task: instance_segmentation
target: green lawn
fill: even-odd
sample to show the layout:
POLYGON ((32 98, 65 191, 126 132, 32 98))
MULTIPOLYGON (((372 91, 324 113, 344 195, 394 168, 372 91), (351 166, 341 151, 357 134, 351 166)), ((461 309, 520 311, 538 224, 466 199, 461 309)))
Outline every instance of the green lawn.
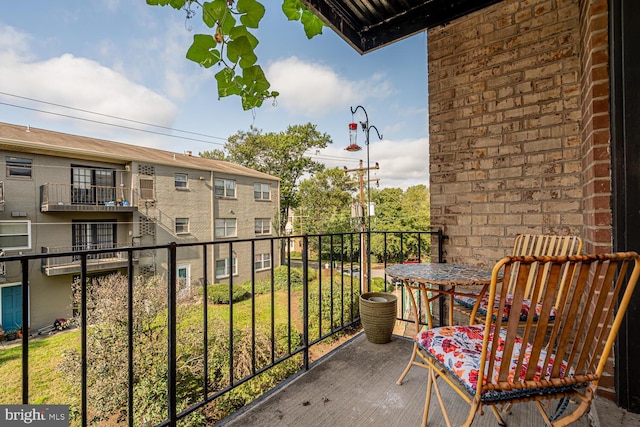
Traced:
MULTIPOLYGON (((43 336, 32 339, 29 344, 29 375, 30 403, 66 404, 71 385, 67 383, 58 369, 63 352, 75 349, 80 350, 80 330, 68 330, 51 336, 43 336)), ((0 347, 0 404, 20 404, 22 399, 21 383, 22 369, 22 353, 20 345, 10 345, 6 343, 0 347)), ((180 311, 179 330, 202 324, 203 313, 202 304, 185 307, 180 311)), ((257 295, 256 300, 256 325, 271 326, 271 295, 257 295)), ((251 325, 251 300, 234 303, 234 329, 240 329, 251 325)), ((275 321, 276 325, 287 324, 287 292, 275 292, 275 321)), ((210 325, 219 320, 228 326, 229 316, 229 305, 209 305, 208 309, 210 325)), ((300 316, 292 305, 292 323, 300 316)))

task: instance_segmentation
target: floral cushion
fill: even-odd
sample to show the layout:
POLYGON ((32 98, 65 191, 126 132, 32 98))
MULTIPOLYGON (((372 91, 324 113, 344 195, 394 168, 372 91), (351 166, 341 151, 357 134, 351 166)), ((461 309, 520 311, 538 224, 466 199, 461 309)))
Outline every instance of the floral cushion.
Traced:
MULTIPOLYGON (((471 394, 475 394, 480 370, 480 358, 482 350, 482 343, 485 329, 485 325, 475 325, 473 326, 448 326, 422 331, 416 335, 415 339, 419 345, 426 353, 434 358, 462 384, 471 394)), ((514 348, 514 359, 510 361, 510 372, 509 382, 523 381, 527 370, 532 346, 527 343, 525 347, 526 355, 521 369, 517 376, 515 372, 518 360, 517 359, 522 347, 522 340, 517 336, 514 348)), ((502 400, 516 396, 523 396, 540 393, 540 390, 524 389, 510 391, 483 391, 482 400, 487 401, 502 400)), ((502 352, 506 331, 501 329, 497 342, 499 346, 492 373, 485 372, 484 383, 497 381, 502 360, 502 352)), ((540 355, 534 380, 539 381, 542 376, 542 366, 546 357, 546 353, 543 349, 540 355)), ((571 385, 546 389, 544 393, 551 392, 564 391, 571 388, 571 385)), ((550 370, 555 356, 551 355, 545 378, 549 378, 550 370)), ((560 377, 563 377, 566 370, 567 363, 563 360, 560 377)), ((492 326, 489 345, 490 349, 494 339, 492 326)))
MULTIPOLYGON (((465 296, 459 295, 454 298, 455 301, 467 308, 472 309, 477 300, 477 298, 473 296, 465 296)), ((502 319, 507 320, 510 314, 513 300, 513 294, 507 294, 502 319)), ((520 320, 525 321, 529 312, 531 305, 531 300, 527 299, 524 299, 520 315, 520 320)), ((486 316, 489 304, 488 300, 488 296, 485 295, 481 301, 477 312, 486 316)), ((534 320, 537 320, 542 310, 542 305, 537 302, 535 309, 534 320)), ((495 320, 498 313, 499 304, 499 300, 497 297, 494 303, 493 316, 495 320)), ((557 313, 556 309, 552 308, 550 315, 550 320, 554 319, 557 313)))

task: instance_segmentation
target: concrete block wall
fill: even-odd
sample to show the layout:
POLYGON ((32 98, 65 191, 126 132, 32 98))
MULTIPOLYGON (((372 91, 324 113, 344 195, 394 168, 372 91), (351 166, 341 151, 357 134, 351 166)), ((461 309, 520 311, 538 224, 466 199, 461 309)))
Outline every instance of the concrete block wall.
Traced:
POLYGON ((488 8, 428 31, 431 223, 442 226, 449 237, 445 247, 447 261, 489 265, 510 252, 517 233, 548 233, 585 235, 584 168, 585 155, 582 144, 581 45, 580 5, 578 0, 506 0, 488 8))

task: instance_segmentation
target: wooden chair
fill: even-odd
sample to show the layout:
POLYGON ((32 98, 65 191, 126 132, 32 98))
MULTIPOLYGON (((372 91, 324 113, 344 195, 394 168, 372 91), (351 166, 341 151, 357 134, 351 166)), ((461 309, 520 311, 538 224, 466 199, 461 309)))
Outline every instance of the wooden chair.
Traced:
POLYGON ((547 426, 565 426, 578 419, 589 409, 621 323, 640 274, 640 256, 634 252, 616 254, 554 257, 544 256, 505 257, 495 265, 489 291, 489 302, 496 303, 494 313, 503 313, 509 283, 515 282, 511 311, 517 311, 521 316, 488 315, 481 325, 452 325, 422 331, 416 337, 422 366, 428 370, 427 390, 422 425, 426 427, 432 391, 436 392, 447 426, 451 424, 439 387, 439 378, 451 386, 470 406, 464 426, 470 425, 484 406, 490 406, 500 425, 506 425, 496 405, 534 401, 547 426), (523 303, 528 282, 540 296, 540 306, 535 310, 528 310, 523 303), (559 398, 566 413, 547 414, 546 403, 559 398))
MULTIPOLYGON (((579 236, 569 235, 562 236, 554 235, 518 234, 515 239, 512 256, 560 256, 564 255, 568 256, 581 254, 583 242, 579 236)), ((483 318, 488 311, 486 297, 478 302, 478 299, 484 297, 484 288, 481 292, 458 295, 453 299, 454 303, 452 307, 456 311, 470 318, 470 323, 475 323, 475 315, 480 314, 483 318)), ((538 296, 532 294, 532 288, 524 295, 529 304, 539 303, 538 296)), ((507 294, 507 310, 508 312, 509 302, 513 295, 513 290, 514 282, 508 283, 507 294)))

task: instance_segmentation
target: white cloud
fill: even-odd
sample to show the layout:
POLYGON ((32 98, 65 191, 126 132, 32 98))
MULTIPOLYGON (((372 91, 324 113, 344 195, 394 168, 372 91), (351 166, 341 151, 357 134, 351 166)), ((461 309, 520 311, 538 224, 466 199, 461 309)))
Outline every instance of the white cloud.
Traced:
MULTIPOLYGON (((401 188, 405 189, 411 186, 422 184, 429 186, 429 141, 427 137, 417 139, 386 140, 371 142, 369 146, 369 165, 373 168, 377 161, 380 169, 370 169, 370 180, 379 179, 379 188, 401 188)), ((363 164, 366 168, 367 155, 365 145, 361 151, 354 153, 347 153, 343 147, 331 146, 322 151, 320 156, 315 159, 322 162, 329 168, 337 167, 341 168, 345 166, 351 169, 358 168, 359 160, 363 160, 363 164)))
POLYGON ((271 84, 271 89, 279 91, 278 105, 285 109, 313 115, 323 115, 329 113, 333 107, 347 105, 356 101, 362 101, 372 97, 388 97, 392 92, 391 86, 383 74, 375 74, 362 81, 350 81, 342 77, 329 67, 318 63, 305 62, 295 57, 290 57, 273 63, 266 68, 266 75, 271 84), (376 87, 375 92, 367 89, 372 87, 376 87))
POLYGON ((407 188, 414 185, 423 184, 429 187, 429 142, 428 138, 418 138, 420 139, 385 140, 378 142, 372 142, 370 146, 370 156, 373 163, 378 162, 381 168, 375 172, 376 177, 380 179, 380 187, 394 187, 407 188))
MULTIPOLYGON (((177 113, 175 105, 168 99, 144 86, 132 82, 122 74, 91 60, 67 54, 40 61, 32 60, 29 52, 27 36, 16 31, 10 27, 0 28, 0 83, 3 92, 84 110, 166 126, 171 126, 177 113), (9 87, 5 86, 6 82, 12 82, 9 87)), ((103 117, 43 104, 31 104, 30 107, 103 122, 113 120, 103 117)), ((75 129, 95 128, 103 138, 109 135, 104 126, 97 126, 86 122, 74 122, 75 129)), ((11 97, 4 98, 14 104, 24 105, 26 101, 11 97)), ((134 124, 119 122, 127 126, 138 126, 134 124)), ((56 117, 47 114, 47 118, 56 117)), ((64 119, 58 116, 58 121, 64 119)))

